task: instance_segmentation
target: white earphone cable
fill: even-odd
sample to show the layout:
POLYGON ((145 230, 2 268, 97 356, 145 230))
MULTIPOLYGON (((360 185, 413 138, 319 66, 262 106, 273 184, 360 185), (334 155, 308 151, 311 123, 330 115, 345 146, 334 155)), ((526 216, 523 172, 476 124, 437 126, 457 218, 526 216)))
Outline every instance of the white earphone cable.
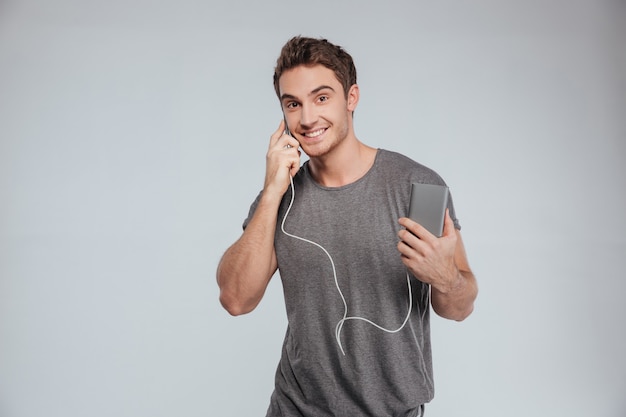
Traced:
POLYGON ((387 329, 366 318, 355 316, 348 317, 348 306, 345 298, 339 286, 337 274, 334 262, 330 254, 324 247, 317 243, 307 239, 288 233, 284 227, 286 219, 293 205, 295 194, 295 189, 292 176, 290 178, 291 192, 291 199, 281 223, 281 229, 284 234, 288 236, 313 245, 321 249, 329 259, 332 267, 334 281, 344 306, 344 311, 343 318, 336 324, 335 334, 336 340, 343 355, 346 355, 342 345, 340 336, 344 323, 349 320, 358 320, 363 321, 387 333, 395 333, 404 328, 411 314, 413 301, 410 277, 408 270, 406 275, 407 279, 408 293, 408 311, 405 319, 400 327, 394 330, 387 329))

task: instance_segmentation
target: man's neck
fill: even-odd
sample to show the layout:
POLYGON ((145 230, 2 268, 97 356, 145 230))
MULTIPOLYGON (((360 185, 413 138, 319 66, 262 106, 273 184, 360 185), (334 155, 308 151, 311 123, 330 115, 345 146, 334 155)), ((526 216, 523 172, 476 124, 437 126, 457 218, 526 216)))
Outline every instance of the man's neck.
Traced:
POLYGON ((354 138, 355 139, 343 143, 341 147, 335 149, 330 154, 319 157, 311 158, 309 162, 310 172, 316 182, 323 186, 330 187, 339 187, 353 183, 365 175, 373 165, 376 156, 377 150, 366 145, 354 138))

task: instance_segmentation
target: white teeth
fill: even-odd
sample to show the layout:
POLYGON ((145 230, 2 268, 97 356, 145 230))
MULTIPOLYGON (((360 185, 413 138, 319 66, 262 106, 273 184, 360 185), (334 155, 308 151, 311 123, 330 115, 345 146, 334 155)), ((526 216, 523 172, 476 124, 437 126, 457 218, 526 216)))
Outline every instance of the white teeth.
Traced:
POLYGON ((325 130, 326 129, 321 129, 311 132, 305 134, 306 137, 313 138, 318 136, 322 134, 325 130))

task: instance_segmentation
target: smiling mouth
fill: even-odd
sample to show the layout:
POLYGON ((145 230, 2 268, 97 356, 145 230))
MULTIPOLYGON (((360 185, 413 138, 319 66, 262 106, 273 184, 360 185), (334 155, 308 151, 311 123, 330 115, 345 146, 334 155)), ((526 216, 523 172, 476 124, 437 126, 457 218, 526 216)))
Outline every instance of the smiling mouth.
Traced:
POLYGON ((328 128, 322 128, 313 131, 304 133, 304 136, 308 138, 314 138, 318 137, 324 133, 327 129, 328 128))

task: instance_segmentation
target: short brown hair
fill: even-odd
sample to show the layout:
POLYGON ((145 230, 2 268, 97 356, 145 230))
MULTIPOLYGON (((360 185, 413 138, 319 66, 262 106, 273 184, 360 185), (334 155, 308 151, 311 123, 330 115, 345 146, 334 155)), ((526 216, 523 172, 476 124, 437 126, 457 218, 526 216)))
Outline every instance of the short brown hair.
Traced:
POLYGON ((283 47, 277 61, 273 78, 276 94, 280 99, 279 80, 283 72, 301 65, 312 66, 320 64, 334 72, 337 79, 342 85, 346 97, 351 86, 357 83, 356 69, 352 57, 342 48, 329 42, 325 39, 319 39, 297 36, 289 40, 283 47))

